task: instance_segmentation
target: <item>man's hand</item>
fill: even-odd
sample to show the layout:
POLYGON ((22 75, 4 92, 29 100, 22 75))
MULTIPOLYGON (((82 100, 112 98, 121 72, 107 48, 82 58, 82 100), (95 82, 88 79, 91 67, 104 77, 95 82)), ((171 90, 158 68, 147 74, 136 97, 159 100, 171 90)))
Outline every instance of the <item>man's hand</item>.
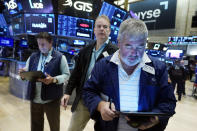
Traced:
POLYGON ((38 81, 39 81, 47 85, 48 85, 54 82, 53 81, 54 79, 56 79, 48 74, 46 74, 46 78, 42 79, 38 79, 38 81))
POLYGON ((19 74, 22 80, 26 79, 20 75, 22 74, 20 73, 27 71, 23 68, 22 68, 18 70, 18 74, 19 74))
POLYGON ((64 94, 64 95, 61 100, 61 104, 65 109, 66 111, 67 106, 70 96, 71 95, 64 94))
POLYGON ((101 114, 103 120, 106 121, 110 121, 114 119, 115 117, 119 117, 118 116, 115 112, 116 112, 115 107, 113 103, 111 105, 111 110, 109 107, 110 103, 109 102, 101 101, 98 105, 97 109, 101 114))
MULTIPOLYGON (((139 129, 144 130, 152 127, 159 123, 159 119, 158 116, 154 116, 156 117, 150 117, 150 120, 141 124, 138 128, 139 129)), ((129 121, 131 120, 127 117, 125 117, 127 121, 129 121)))

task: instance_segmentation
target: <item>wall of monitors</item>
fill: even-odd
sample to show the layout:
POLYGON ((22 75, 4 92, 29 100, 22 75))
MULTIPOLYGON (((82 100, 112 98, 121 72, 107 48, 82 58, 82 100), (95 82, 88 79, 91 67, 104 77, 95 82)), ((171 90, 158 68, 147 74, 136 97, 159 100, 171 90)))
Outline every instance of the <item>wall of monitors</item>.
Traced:
POLYGON ((94 20, 87 19, 75 17, 62 15, 58 15, 58 26, 57 35, 64 36, 75 37, 79 37, 91 39, 93 38, 93 28, 94 20))
POLYGON ((184 45, 193 44, 197 44, 197 36, 176 36, 174 37, 169 37, 168 40, 168 44, 171 45, 184 45))

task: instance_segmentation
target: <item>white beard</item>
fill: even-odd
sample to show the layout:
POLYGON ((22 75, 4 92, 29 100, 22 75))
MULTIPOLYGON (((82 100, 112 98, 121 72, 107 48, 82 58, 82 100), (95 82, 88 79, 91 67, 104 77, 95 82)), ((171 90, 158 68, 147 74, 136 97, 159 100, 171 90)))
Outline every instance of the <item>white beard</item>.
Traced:
POLYGON ((125 58, 124 58, 121 56, 120 56, 123 63, 127 65, 128 66, 134 66, 140 62, 142 58, 140 57, 138 57, 135 61, 131 62, 130 62, 125 58))

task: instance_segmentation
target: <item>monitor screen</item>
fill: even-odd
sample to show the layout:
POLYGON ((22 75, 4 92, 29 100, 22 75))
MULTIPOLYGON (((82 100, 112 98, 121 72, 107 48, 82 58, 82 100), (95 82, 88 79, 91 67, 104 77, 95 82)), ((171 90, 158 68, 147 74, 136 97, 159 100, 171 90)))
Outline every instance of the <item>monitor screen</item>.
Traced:
POLYGON ((117 44, 117 37, 119 29, 119 27, 122 21, 126 19, 128 15, 127 11, 115 5, 110 4, 106 2, 103 2, 99 15, 105 15, 109 17, 111 25, 111 31, 110 38, 111 42, 115 44, 116 42, 117 44))
POLYGON ((14 40, 11 38, 0 37, 0 46, 9 47, 13 47, 14 43, 14 40))
POLYGON ((55 34, 55 19, 54 14, 26 14, 24 15, 26 26, 26 32, 28 33, 32 33, 47 32, 51 34, 55 34))
POLYGON ((17 0, 20 1, 23 7, 23 12, 26 13, 53 13, 53 8, 52 1, 50 0, 17 0))
POLYGON ((87 43, 85 41, 81 40, 74 40, 73 43, 74 45, 79 46, 83 46, 87 43))
POLYGON ((188 45, 187 48, 186 54, 190 56, 197 55, 197 45, 188 45))
POLYGON ((69 44, 68 45, 68 40, 64 40, 66 39, 62 40, 59 40, 58 43, 58 48, 57 46, 58 51, 65 52, 66 52, 69 44))
POLYGON ((183 55, 183 50, 167 50, 166 55, 167 58, 181 58, 183 55))
POLYGON ((197 44, 197 36, 193 36, 192 39, 192 44, 197 44))
POLYGON ((58 18, 58 29, 57 34, 63 36, 75 37, 79 37, 91 39, 93 38, 93 26, 94 20, 87 19, 75 17, 67 16, 63 15, 59 15, 58 18))
POLYGON ((11 22, 12 26, 13 35, 21 34, 25 32, 25 26, 24 19, 23 15, 19 15, 13 18, 12 19, 11 21, 13 22, 11 22))
POLYGON ((23 39, 21 39, 20 42, 19 46, 24 48, 28 48, 28 44, 27 40, 23 39))

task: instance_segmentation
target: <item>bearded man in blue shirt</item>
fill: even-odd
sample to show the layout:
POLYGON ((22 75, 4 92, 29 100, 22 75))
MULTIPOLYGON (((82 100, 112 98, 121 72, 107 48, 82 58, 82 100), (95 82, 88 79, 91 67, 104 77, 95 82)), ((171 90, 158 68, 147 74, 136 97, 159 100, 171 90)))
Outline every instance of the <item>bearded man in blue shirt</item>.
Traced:
POLYGON ((130 18, 121 23, 118 36, 118 42, 119 50, 115 52, 112 56, 107 57, 99 61, 96 64, 92 72, 89 80, 85 84, 83 90, 83 97, 85 104, 88 108, 92 119, 96 120, 95 127, 95 131, 135 131, 139 130, 154 131, 163 131, 167 124, 169 117, 175 113, 176 100, 173 91, 172 87, 168 83, 168 73, 166 69, 165 63, 160 62, 156 59, 149 56, 145 53, 145 46, 147 41, 148 33, 147 27, 143 21, 130 18), (134 118, 126 116, 122 114, 118 114, 117 112, 147 112, 164 113, 169 115, 164 117, 160 116, 154 116, 149 118, 145 121, 142 121, 138 126, 134 127, 126 123, 131 123, 134 118))

